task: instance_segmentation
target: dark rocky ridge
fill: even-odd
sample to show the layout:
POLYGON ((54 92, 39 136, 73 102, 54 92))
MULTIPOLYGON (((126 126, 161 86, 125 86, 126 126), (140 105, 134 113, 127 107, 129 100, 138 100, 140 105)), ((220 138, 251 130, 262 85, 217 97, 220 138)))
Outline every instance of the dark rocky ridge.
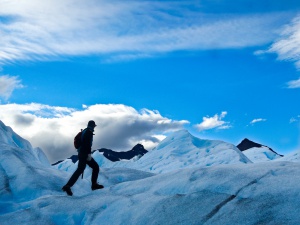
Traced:
POLYGON ((260 144, 252 141, 246 138, 241 142, 241 143, 237 145, 237 148, 242 151, 244 151, 254 147, 260 148, 261 147, 266 147, 271 151, 278 155, 283 157, 283 155, 279 154, 276 152, 271 148, 267 146, 263 145, 260 144))
POLYGON ((149 151, 145 150, 143 145, 141 144, 137 144, 131 150, 123 152, 117 152, 110 149, 106 149, 104 148, 98 149, 99 152, 103 152, 103 155, 108 159, 113 162, 122 160, 123 159, 129 160, 135 157, 136 156, 142 156, 148 152, 149 151))
MULTIPOLYGON (((135 157, 136 156, 142 156, 148 152, 144 147, 142 144, 136 144, 131 150, 123 152, 117 152, 110 149, 103 148, 99 149, 93 151, 93 154, 96 151, 102 152, 105 157, 111 161, 115 162, 124 159, 129 160, 135 157)), ((76 163, 78 159, 78 157, 77 155, 73 155, 70 157, 66 159, 71 159, 73 163, 76 163)), ((57 162, 53 164, 52 165, 52 166, 56 165, 60 163, 65 160, 61 160, 57 162)))

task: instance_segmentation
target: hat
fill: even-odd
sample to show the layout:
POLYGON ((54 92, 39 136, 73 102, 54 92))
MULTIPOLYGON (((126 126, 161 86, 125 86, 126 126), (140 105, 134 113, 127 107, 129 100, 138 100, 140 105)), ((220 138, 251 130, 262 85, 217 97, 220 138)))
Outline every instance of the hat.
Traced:
POLYGON ((88 123, 88 127, 96 127, 97 126, 93 120, 90 120, 88 123))

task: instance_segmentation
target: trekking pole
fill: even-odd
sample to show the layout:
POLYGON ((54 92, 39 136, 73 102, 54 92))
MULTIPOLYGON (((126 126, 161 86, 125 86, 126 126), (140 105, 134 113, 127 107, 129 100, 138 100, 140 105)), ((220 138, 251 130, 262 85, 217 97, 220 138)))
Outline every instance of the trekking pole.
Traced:
POLYGON ((83 178, 84 172, 82 172, 82 180, 83 178))

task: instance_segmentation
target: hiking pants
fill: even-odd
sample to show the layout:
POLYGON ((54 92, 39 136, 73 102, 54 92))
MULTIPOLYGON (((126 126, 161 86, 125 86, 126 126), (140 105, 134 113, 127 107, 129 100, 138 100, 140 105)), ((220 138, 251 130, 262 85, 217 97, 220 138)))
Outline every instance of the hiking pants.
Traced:
POLYGON ((91 161, 87 161, 87 159, 88 158, 84 157, 85 158, 79 157, 78 166, 77 170, 75 171, 69 180, 67 184, 68 185, 71 187, 73 186, 79 177, 84 171, 87 165, 92 168, 92 173, 91 180, 92 184, 98 183, 97 182, 97 181, 99 170, 99 166, 96 161, 92 158, 91 161))

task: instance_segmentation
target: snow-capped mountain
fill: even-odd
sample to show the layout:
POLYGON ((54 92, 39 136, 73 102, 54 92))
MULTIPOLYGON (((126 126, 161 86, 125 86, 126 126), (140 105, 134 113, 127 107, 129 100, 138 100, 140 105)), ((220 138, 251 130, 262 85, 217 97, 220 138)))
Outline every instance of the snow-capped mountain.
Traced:
POLYGON ((163 173, 178 169, 195 167, 196 166, 210 166, 223 164, 250 163, 252 162, 246 157, 232 144, 221 141, 200 139, 192 135, 186 130, 182 130, 173 133, 165 139, 156 147, 145 155, 139 160, 135 162, 134 168, 157 173, 163 173))
POLYGON ((237 145, 237 148, 241 150, 245 156, 246 155, 252 162, 263 162, 278 159, 283 157, 283 155, 281 155, 276 152, 272 149, 267 146, 259 144, 248 139, 246 137, 241 143, 237 145))
MULTIPOLYGON (((166 151, 168 155, 162 155, 162 159, 166 158, 166 165, 175 169, 166 157, 175 153, 176 170, 166 173, 153 173, 127 168, 117 168, 109 165, 114 164, 97 151, 93 156, 97 161, 108 167, 102 167, 99 175, 98 182, 104 185, 104 189, 91 191, 90 176, 88 168, 86 169, 84 179, 79 179, 72 188, 74 195, 71 197, 62 192, 61 187, 67 182, 73 171, 63 171, 41 163, 30 149, 21 148, 20 146, 29 147, 28 142, 17 135, 9 128, 1 124, 0 141, 0 225, 23 224, 29 225, 42 224, 70 225, 79 224, 87 224, 92 225, 103 224, 118 225, 116 224, 155 225, 162 224, 166 225, 181 224, 179 225, 218 224, 230 225, 235 224, 287 224, 298 225, 300 221, 297 209, 300 207, 299 183, 300 175, 300 163, 273 161, 256 164, 250 163, 244 156, 232 152, 237 150, 229 144, 224 142, 203 140, 196 138, 185 132, 176 133, 163 141, 153 152, 152 160, 156 159, 155 152, 166 151), (180 163, 179 156, 183 156, 183 161, 195 155, 196 148, 200 151, 204 149, 215 153, 215 166, 201 166, 191 163, 189 168, 179 168, 180 163), (222 156, 226 156, 224 161, 229 163, 221 165, 217 159, 222 156), (188 142, 190 147, 187 151, 175 146, 187 147, 188 142), (233 156, 234 160, 229 160, 228 155, 233 156), (178 144, 173 145, 171 140, 178 144)), ((165 165, 160 168, 164 169, 165 165)))

